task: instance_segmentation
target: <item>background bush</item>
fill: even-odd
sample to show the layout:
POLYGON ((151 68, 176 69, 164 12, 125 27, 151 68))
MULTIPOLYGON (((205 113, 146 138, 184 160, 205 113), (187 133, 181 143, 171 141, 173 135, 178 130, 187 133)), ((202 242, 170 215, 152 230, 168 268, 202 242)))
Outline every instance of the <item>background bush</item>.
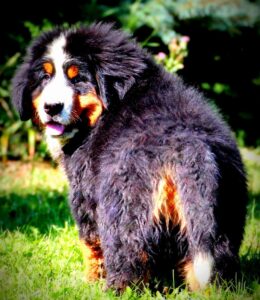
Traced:
POLYGON ((10 80, 25 51, 32 38, 37 36, 41 32, 57 25, 67 26, 85 24, 101 20, 115 22, 116 27, 121 27, 134 35, 139 43, 153 53, 158 61, 164 65, 170 72, 177 72, 187 83, 191 84, 204 91, 209 100, 219 108, 234 131, 241 146, 260 146, 259 113, 260 68, 259 64, 260 42, 260 1, 232 0, 198 0, 190 1, 186 0, 108 1, 95 1, 79 0, 73 3, 59 0, 54 1, 45 0, 44 3, 23 1, 15 3, 8 1, 2 12, 8 16, 7 20, 0 18, 0 134, 1 155, 3 159, 12 158, 19 158, 48 157, 46 153, 46 147, 41 137, 30 122, 21 123, 10 105, 10 80))

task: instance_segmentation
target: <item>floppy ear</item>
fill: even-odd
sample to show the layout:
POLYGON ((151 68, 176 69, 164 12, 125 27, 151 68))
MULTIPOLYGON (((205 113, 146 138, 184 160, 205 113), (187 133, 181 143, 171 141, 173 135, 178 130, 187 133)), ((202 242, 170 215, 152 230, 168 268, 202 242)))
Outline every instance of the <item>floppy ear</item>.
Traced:
POLYGON ((129 77, 129 79, 128 80, 121 78, 111 77, 102 73, 102 71, 97 71, 96 74, 96 79, 98 87, 98 93, 100 97, 102 100, 104 107, 107 108, 112 105, 117 105, 116 102, 112 103, 109 102, 110 98, 114 98, 114 95, 119 101, 123 100, 125 95, 131 87, 134 84, 135 80, 133 77, 129 77))
POLYGON ((73 38, 80 40, 80 33, 84 38, 82 44, 86 46, 84 49, 88 54, 89 58, 95 66, 96 77, 102 99, 110 106, 112 101, 116 100, 123 101, 127 93, 138 80, 147 67, 147 55, 137 44, 132 38, 122 31, 113 28, 113 24, 107 24, 97 23, 86 29, 79 32, 78 36, 73 38))
POLYGON ((130 77, 126 79, 122 79, 122 80, 118 78, 115 82, 114 85, 114 87, 118 94, 119 99, 122 100, 126 94, 130 89, 135 82, 135 78, 131 76, 130 77))
POLYGON ((25 121, 30 119, 32 116, 32 103, 31 94, 29 89, 29 85, 28 74, 30 68, 30 64, 25 62, 18 68, 13 78, 12 83, 12 102, 14 106, 18 112, 20 116, 21 120, 25 121))
POLYGON ((112 104, 111 102, 111 98, 117 99, 120 101, 124 100, 125 95, 129 91, 136 81, 139 76, 143 71, 145 63, 142 61, 140 64, 138 60, 129 63, 129 58, 127 57, 124 62, 119 61, 119 63, 111 58, 111 64, 107 58, 106 63, 101 66, 103 67, 96 67, 96 80, 98 85, 100 97, 102 98, 105 108, 112 104))

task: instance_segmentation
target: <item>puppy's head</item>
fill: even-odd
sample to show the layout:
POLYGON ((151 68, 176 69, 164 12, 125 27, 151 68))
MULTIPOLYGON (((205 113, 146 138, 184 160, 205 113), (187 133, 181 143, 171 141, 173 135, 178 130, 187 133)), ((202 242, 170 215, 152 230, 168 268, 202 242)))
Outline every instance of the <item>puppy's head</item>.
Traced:
POLYGON ((120 31, 112 29, 112 25, 104 24, 95 24, 88 28, 64 30, 60 29, 55 29, 42 35, 34 41, 28 49, 22 65, 18 68, 12 83, 12 100, 19 113, 22 120, 27 120, 31 118, 37 123, 44 127, 47 135, 53 137, 66 140, 72 137, 79 130, 86 126, 90 128, 96 125, 102 115, 111 105, 124 100, 125 95, 134 84, 145 68, 145 55, 140 48, 120 31))

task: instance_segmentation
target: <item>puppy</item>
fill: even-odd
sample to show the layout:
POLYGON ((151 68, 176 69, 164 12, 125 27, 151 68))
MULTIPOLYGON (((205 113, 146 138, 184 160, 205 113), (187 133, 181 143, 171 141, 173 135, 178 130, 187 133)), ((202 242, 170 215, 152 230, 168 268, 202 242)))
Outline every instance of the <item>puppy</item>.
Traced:
POLYGON ((187 284, 190 290, 199 290, 217 278, 230 279, 239 269, 238 253, 244 231, 247 197, 246 178, 240 155, 231 131, 216 111, 213 111, 200 92, 184 84, 180 78, 167 72, 153 61, 152 57, 121 31, 113 29, 111 25, 99 23, 86 28, 72 29, 57 29, 44 33, 34 41, 28 50, 23 62, 16 72, 12 84, 12 100, 22 120, 32 119, 45 133, 50 153, 65 169, 70 186, 70 206, 79 229, 79 235, 85 251, 87 280, 92 281, 106 276, 107 286, 122 292, 129 284, 147 283, 156 278, 161 281, 172 277, 172 272, 187 284))

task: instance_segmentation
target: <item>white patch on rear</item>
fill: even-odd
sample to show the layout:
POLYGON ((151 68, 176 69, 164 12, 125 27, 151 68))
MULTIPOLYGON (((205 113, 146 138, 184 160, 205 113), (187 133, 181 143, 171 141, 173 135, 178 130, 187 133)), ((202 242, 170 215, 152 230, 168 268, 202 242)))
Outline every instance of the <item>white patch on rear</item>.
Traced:
POLYGON ((49 117, 44 110, 44 104, 50 104, 63 103, 64 107, 62 111, 58 115, 53 116, 52 120, 61 124, 66 125, 70 124, 71 122, 73 103, 73 96, 74 92, 72 88, 68 85, 66 75, 64 74, 64 70, 63 66, 69 59, 69 57, 64 50, 64 47, 66 43, 66 39, 64 35, 62 35, 52 42, 48 48, 45 58, 49 60, 53 63, 55 71, 54 76, 50 80, 43 90, 41 94, 41 98, 39 110, 39 115, 42 122, 44 123, 48 122, 49 117))
POLYGON ((201 289, 205 288, 206 286, 209 282, 212 275, 212 271, 214 263, 213 256, 212 258, 211 254, 207 253, 199 252, 201 253, 196 254, 194 259, 193 262, 193 268, 194 274, 199 284, 201 289))

